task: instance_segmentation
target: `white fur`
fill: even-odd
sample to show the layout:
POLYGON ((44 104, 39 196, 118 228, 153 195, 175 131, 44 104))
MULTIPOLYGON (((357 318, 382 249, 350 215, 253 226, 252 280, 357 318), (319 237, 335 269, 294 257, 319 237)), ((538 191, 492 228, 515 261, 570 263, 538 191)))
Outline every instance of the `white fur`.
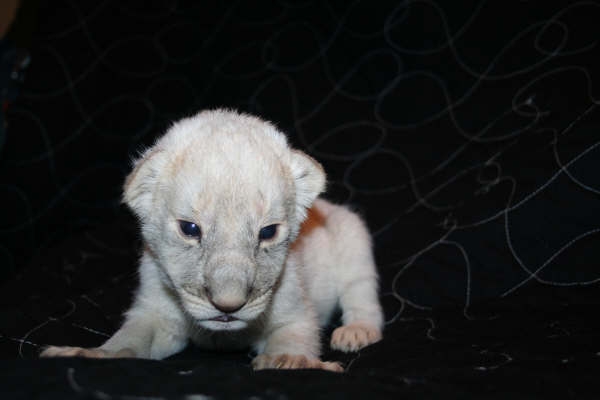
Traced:
POLYGON ((226 109, 203 112, 175 123, 161 139, 141 156, 125 183, 124 200, 139 218, 145 245, 139 268, 140 286, 122 327, 98 349, 82 349, 74 347, 49 347, 41 356, 136 357, 161 359, 182 350, 190 339, 201 347, 233 349, 251 346, 259 353, 253 362, 254 368, 318 368, 340 372, 339 364, 320 361, 319 327, 327 323, 337 306, 342 308, 343 324, 332 334, 331 347, 344 351, 354 351, 380 339, 383 321, 377 293, 377 275, 372 254, 369 234, 360 218, 346 208, 317 198, 325 184, 325 174, 317 162, 303 153, 290 148, 285 137, 271 123, 226 109), (186 237, 179 229, 179 220, 194 222, 201 227, 201 238, 186 237), (276 237, 262 241, 257 237, 261 227, 278 224, 276 237), (217 321, 226 317, 236 318, 229 321, 217 321))

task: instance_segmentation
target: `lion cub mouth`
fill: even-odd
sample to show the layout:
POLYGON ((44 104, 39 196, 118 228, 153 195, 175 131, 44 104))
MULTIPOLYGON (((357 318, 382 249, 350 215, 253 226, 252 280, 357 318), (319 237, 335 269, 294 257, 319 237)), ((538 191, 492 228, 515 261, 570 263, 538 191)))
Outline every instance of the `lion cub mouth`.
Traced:
POLYGON ((225 315, 220 315, 213 318, 209 319, 210 321, 223 322, 231 322, 236 321, 239 319, 234 317, 233 316, 224 314, 225 315))

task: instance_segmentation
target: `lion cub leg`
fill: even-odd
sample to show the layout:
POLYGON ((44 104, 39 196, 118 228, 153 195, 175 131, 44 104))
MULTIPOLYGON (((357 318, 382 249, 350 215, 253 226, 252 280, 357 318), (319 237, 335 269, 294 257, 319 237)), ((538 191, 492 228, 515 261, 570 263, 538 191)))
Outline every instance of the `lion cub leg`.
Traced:
POLYGON ((382 335, 383 315, 379 303, 377 293, 377 282, 375 278, 363 278, 351 283, 345 292, 341 294, 339 300, 342 311, 342 315, 343 325, 335 329, 331 338, 330 345, 332 349, 347 352, 353 352, 361 349, 382 339, 382 335))
POLYGON ((87 348, 64 346, 49 346, 41 353, 39 357, 74 357, 97 358, 143 358, 162 359, 180 351, 186 346, 187 340, 183 333, 173 332, 173 328, 167 324, 171 321, 161 321, 152 313, 141 313, 133 317, 129 317, 120 329, 99 348, 87 348))
POLYGON ((339 364, 335 362, 327 362, 319 359, 319 350, 320 344, 318 324, 314 321, 308 320, 304 320, 282 326, 272 331, 267 338, 261 353, 253 359, 252 365, 255 370, 268 369, 320 369, 335 372, 343 372, 343 367, 339 364))
POLYGON ((182 318, 178 317, 177 309, 163 293, 149 290, 149 285, 142 284, 132 307, 126 314, 125 321, 118 331, 102 345, 96 348, 87 348, 64 346, 49 346, 39 356, 44 357, 75 357, 98 358, 144 358, 161 359, 181 351, 187 344, 187 335, 186 326, 182 318), (163 312, 156 308, 156 304, 162 304, 163 312), (147 304, 154 304, 148 307, 147 304))
POLYGON ((341 226, 346 226, 346 230, 336 238, 339 244, 343 244, 343 256, 338 260, 336 277, 338 281, 337 287, 338 303, 342 311, 342 317, 343 325, 335 330, 332 335, 330 344, 333 349, 345 352, 357 351, 382 339, 382 332, 384 319, 378 295, 378 276, 371 248, 370 235, 361 220, 354 214, 347 213, 342 220, 336 222, 341 226))
POLYGON ((49 346, 41 353, 39 357, 74 357, 97 358, 144 358, 161 359, 181 351, 188 342, 183 332, 179 332, 169 324, 173 321, 163 320, 156 317, 156 313, 134 309, 129 311, 126 321, 120 329, 99 348, 87 348, 64 346, 49 346), (140 311, 136 314, 132 315, 132 311, 140 311))

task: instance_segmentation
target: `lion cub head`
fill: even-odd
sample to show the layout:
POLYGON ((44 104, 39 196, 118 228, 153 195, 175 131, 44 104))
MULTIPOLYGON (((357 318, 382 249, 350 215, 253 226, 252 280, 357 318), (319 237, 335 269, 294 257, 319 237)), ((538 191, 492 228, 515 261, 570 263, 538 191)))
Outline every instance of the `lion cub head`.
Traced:
POLYGON ((284 135, 271 124, 258 118, 228 110, 203 111, 176 123, 136 163, 124 186, 124 200, 140 220, 144 239, 160 270, 162 281, 176 294, 185 310, 204 328, 219 330, 242 329, 265 310, 282 271, 290 243, 294 240, 309 207, 324 187, 325 176, 320 164, 301 152, 290 148, 284 135))

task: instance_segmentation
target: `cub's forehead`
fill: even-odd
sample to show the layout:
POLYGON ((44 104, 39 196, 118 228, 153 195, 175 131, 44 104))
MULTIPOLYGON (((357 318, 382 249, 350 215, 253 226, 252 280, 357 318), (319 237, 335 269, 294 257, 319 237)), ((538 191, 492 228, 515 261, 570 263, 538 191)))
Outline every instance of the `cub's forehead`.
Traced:
POLYGON ((277 149, 288 149, 287 138, 271 123, 251 115, 240 113, 232 110, 218 109, 203 111, 191 117, 182 119, 174 123, 158 144, 164 148, 172 148, 185 147, 198 139, 209 141, 216 139, 221 140, 225 138, 230 138, 230 144, 235 145, 235 139, 241 144, 245 141, 257 141, 277 149))
POLYGON ((185 152, 174 158, 168 167, 167 184, 173 184, 176 189, 187 188, 187 192, 201 193, 210 192, 214 195, 230 197, 259 197, 266 201, 282 190, 287 189, 286 184, 291 181, 290 173, 284 162, 267 148, 260 149, 250 147, 237 147, 229 151, 206 151, 206 147, 185 152))
POLYGON ((166 149, 170 160, 167 173, 173 179, 187 180, 189 184, 197 180, 214 187, 227 186, 236 184, 240 186, 248 185, 261 187, 274 180, 282 179, 288 174, 287 167, 289 163, 290 152, 288 148, 274 144, 270 138, 243 131, 212 131, 211 134, 200 135, 193 137, 187 137, 185 141, 166 149))
POLYGON ((288 168, 290 153, 286 138, 270 124, 257 118, 220 110, 181 121, 172 127, 159 144, 169 156, 169 162, 166 168, 164 185, 176 203, 191 204, 194 208, 207 207, 221 203, 244 203, 261 204, 266 208, 271 203, 280 203, 289 191, 290 177, 288 168))
POLYGON ((226 172, 230 175, 240 168, 252 172, 274 168, 278 164, 285 163, 289 157, 290 150, 285 135, 277 130, 272 124, 256 117, 227 110, 220 109, 204 111, 192 117, 182 119, 174 124, 157 144, 168 153, 175 168, 186 169, 197 172, 226 172))
POLYGON ((291 186, 292 181, 288 172, 279 161, 270 157, 264 157, 264 154, 249 152, 225 155, 216 153, 207 153, 197 157, 198 153, 192 151, 175 167, 166 183, 167 192, 171 199, 169 203, 176 208, 173 212, 199 218, 210 216, 224 220, 230 217, 235 220, 259 218, 267 214, 274 214, 282 218, 286 212, 285 208, 294 192, 291 186), (252 159, 246 156, 250 154, 257 155, 252 159))

